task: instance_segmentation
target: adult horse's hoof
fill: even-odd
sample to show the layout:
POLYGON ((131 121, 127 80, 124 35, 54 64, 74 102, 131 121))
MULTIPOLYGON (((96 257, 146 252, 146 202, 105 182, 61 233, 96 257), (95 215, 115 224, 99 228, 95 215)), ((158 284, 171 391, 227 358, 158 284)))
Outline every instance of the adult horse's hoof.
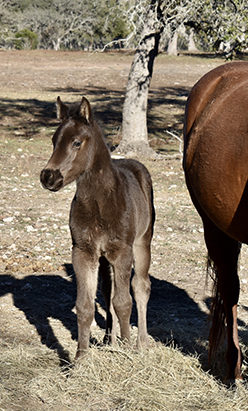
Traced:
POLYGON ((245 382, 242 376, 241 378, 231 379, 226 378, 224 381, 224 384, 229 388, 233 387, 234 388, 235 388, 241 385, 245 384, 245 382))

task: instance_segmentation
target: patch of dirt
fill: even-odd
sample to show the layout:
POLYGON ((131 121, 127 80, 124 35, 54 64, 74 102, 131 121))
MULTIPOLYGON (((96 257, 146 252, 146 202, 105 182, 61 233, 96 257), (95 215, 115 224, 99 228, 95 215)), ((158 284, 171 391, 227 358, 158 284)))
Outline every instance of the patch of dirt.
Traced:
MULTIPOLYGON (((68 222, 70 205, 75 189, 74 183, 58 193, 49 193, 42 188, 39 182, 39 174, 52 152, 51 137, 58 124, 55 115, 54 103, 58 94, 66 102, 75 101, 85 94, 92 103, 100 123, 110 143, 115 144, 120 141, 121 114, 126 82, 132 60, 132 55, 114 53, 96 54, 43 51, 23 52, 0 52, 0 128, 0 185, 1 189, 0 214, 1 243, 0 248, 0 317, 1 345, 10 347, 14 340, 24 344, 47 345, 61 360, 74 357, 77 337, 75 308, 76 289, 70 255, 71 244, 68 222)), ((178 140, 172 134, 181 138, 185 102, 190 88, 205 73, 224 61, 186 57, 170 58, 161 54, 156 60, 149 98, 148 125, 152 146, 166 155, 158 160, 143 160, 153 177, 156 213, 155 231, 152 246, 152 262, 150 270, 152 290, 148 308, 148 328, 151 336, 166 343, 172 342, 186 352, 202 354, 202 364, 206 368, 207 348, 206 322, 209 309, 210 286, 205 286, 206 252, 201 221, 193 206, 185 185, 178 140)), ((248 341, 247 325, 248 317, 247 282, 248 252, 244 245, 240 268, 241 290, 239 312, 240 337, 245 345, 248 341)), ((96 301, 96 323, 91 332, 96 342, 102 339, 104 324, 104 303, 99 292, 96 301)), ((137 325, 135 307, 131 320, 133 328, 137 325)))

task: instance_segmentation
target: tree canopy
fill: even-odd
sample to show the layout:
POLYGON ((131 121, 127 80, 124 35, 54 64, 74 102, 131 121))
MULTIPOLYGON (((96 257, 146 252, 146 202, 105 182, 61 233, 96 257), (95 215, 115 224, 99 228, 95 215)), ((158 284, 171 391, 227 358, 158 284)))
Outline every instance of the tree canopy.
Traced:
MULTIPOLYGON (((37 48, 72 49, 76 50, 78 49, 101 48, 106 44, 112 41, 127 37, 130 31, 125 6, 123 7, 121 1, 111 0, 85 0, 81 1, 75 0, 22 0, 18 1, 14 0, 0 1, 0 46, 6 48, 11 48, 16 46, 15 39, 17 33, 22 33, 23 29, 28 29, 37 35, 37 48)), ((23 48, 28 47, 27 42, 23 41, 23 48)), ((18 36, 20 40, 22 36, 18 36)))
POLYGON ((79 49, 91 49, 111 47, 122 47, 137 48, 149 6, 154 2, 160 7, 161 13, 157 20, 157 28, 161 33, 160 48, 166 49, 170 40, 176 32, 178 36, 178 42, 181 47, 186 47, 190 34, 194 36, 194 42, 199 50, 208 51, 216 51, 221 50, 230 56, 234 53, 246 49, 248 44, 248 3, 244 0, 105 0, 0 0, 0 48, 28 48, 79 49))

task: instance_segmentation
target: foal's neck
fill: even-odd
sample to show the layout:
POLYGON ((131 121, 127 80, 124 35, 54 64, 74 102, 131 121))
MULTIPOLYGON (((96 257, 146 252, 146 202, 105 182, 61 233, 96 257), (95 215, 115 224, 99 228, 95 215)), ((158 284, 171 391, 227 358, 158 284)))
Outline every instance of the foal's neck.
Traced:
POLYGON ((116 171, 111 158, 110 153, 102 136, 102 142, 101 139, 98 143, 90 166, 87 170, 83 172, 77 180, 77 196, 82 199, 91 197, 96 201, 98 197, 102 197, 104 195, 109 196, 111 192, 114 192, 116 185, 116 171))

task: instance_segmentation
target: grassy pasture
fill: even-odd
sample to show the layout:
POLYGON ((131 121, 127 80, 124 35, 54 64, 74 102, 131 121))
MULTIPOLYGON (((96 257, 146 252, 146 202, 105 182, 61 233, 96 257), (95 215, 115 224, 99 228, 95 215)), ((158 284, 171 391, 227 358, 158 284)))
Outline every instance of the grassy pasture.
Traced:
MULTIPOLYGON (((115 53, 90 54, 77 52, 29 51, 0 52, 0 228, 1 232, 0 255, 0 410, 8 411, 27 410, 93 410, 195 410, 248 411, 246 383, 234 389, 227 389, 221 382, 225 374, 225 344, 220 350, 210 371, 207 360, 207 320, 212 283, 205 284, 206 253, 201 222, 192 204, 185 186, 178 140, 173 134, 181 138, 184 108, 188 92, 195 82, 205 73, 223 62, 222 60, 182 56, 173 59, 161 54, 156 60, 149 98, 148 126, 151 145, 163 155, 157 160, 143 159, 153 178, 157 218, 152 249, 151 279, 152 291, 148 309, 148 327, 151 343, 149 351, 138 352, 135 348, 137 321, 135 306, 131 317, 132 347, 120 345, 115 348, 102 346, 105 310, 101 293, 96 294, 96 324, 92 327, 91 348, 81 364, 72 367, 77 341, 77 333, 75 307, 76 287, 70 259, 71 242, 68 227, 69 208, 75 188, 74 183, 58 193, 49 193, 42 189, 39 182, 39 174, 51 153, 51 137, 58 124, 55 114, 54 103, 59 94, 64 102, 77 101, 84 95, 89 98, 109 142, 115 146, 121 139, 121 114, 126 82, 132 60, 132 55, 115 53)), ((247 284, 248 252, 244 245, 240 262, 241 292, 239 310, 239 333, 245 357, 243 374, 247 375, 248 313, 247 284)))

